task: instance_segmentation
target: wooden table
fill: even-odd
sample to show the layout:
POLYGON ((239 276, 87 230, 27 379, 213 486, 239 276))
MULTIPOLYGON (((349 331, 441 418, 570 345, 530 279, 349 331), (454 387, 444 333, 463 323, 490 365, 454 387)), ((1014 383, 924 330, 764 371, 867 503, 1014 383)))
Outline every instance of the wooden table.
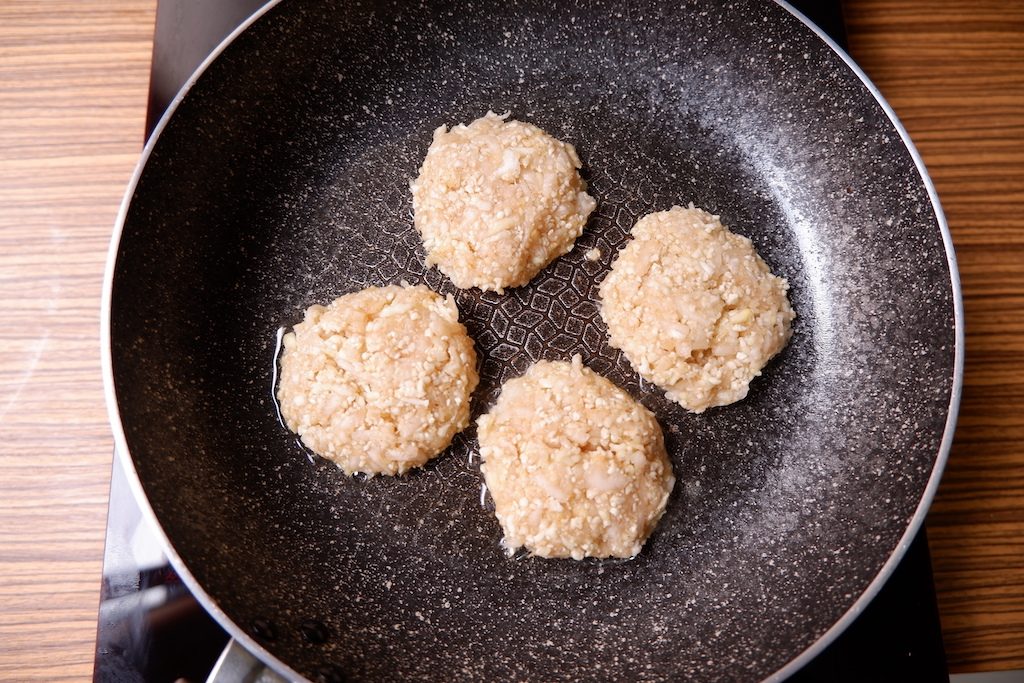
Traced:
MULTIPOLYGON (((121 195, 141 147, 155 0, 3 0, 0 4, 0 366, 0 680, 80 680, 91 675, 111 451, 99 369, 99 294, 108 240, 121 195)), ((846 0, 851 50, 889 99, 920 148, 943 201, 959 257, 967 312, 967 371, 957 440, 928 524, 950 668, 956 672, 1024 667, 1024 3, 966 0, 846 0)))

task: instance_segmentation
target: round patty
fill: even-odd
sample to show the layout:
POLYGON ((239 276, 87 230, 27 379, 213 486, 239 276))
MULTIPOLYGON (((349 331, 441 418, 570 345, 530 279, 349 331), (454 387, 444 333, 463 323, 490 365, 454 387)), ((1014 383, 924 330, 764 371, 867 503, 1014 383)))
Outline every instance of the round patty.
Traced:
POLYGON ((469 422, 469 398, 478 382, 475 351, 452 298, 442 297, 423 286, 387 286, 342 296, 327 306, 313 305, 307 310, 303 321, 284 337, 278 397, 281 413, 288 427, 313 451, 335 463, 347 473, 400 474, 437 456, 469 422))
POLYGON ((626 558, 636 555, 662 515, 675 481, 664 444, 663 434, 653 414, 617 386, 584 366, 577 354, 570 363, 542 361, 532 366, 523 376, 507 381, 491 411, 477 420, 483 474, 504 533, 504 544, 509 554, 523 546, 537 556, 553 558, 615 557, 626 558))
POLYGON ((600 287, 601 315, 607 325, 612 345, 622 350, 634 369, 644 378, 665 390, 668 397, 693 412, 738 401, 747 395, 750 381, 759 374, 767 362, 784 347, 791 335, 791 322, 795 316, 787 297, 788 283, 774 274, 756 252, 750 240, 729 231, 716 216, 692 206, 674 208, 642 217, 631 230, 633 240, 621 251, 600 287))
POLYGON ((467 125, 457 125, 449 131, 443 126, 436 130, 417 179, 411 184, 415 226, 422 238, 428 266, 435 265, 458 287, 498 291, 528 283, 547 263, 570 250, 596 204, 578 173, 581 163, 573 146, 558 140, 531 124, 507 120, 491 112, 467 125))

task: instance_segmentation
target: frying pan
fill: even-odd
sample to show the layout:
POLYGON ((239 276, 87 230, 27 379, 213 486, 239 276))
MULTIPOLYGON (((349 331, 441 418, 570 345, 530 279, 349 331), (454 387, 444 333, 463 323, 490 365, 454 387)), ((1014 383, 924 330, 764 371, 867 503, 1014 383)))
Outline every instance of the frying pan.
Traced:
POLYGON ((851 61, 785 5, 755 0, 620 3, 526 0, 407 3, 293 0, 266 8, 220 47, 179 95, 148 144, 123 205, 106 280, 103 327, 105 376, 116 441, 135 475, 133 485, 167 538, 170 558, 185 580, 232 635, 287 675, 362 680, 644 680, 785 678, 832 640, 878 591, 922 521, 950 446, 962 373, 961 299, 949 234, 924 167, 890 109, 851 61), (304 308, 362 288, 404 280, 453 294, 482 360, 473 416, 485 411, 505 382, 539 359, 576 354, 654 411, 663 427, 678 481, 665 516, 640 555, 630 561, 555 561, 502 554, 499 529, 482 491, 472 427, 427 467, 402 477, 351 478, 307 452, 279 422, 273 397, 279 332, 300 320, 304 308), (774 272, 789 278, 796 319, 793 339, 738 404, 689 415, 639 378, 608 341, 596 305, 596 288, 637 217, 692 200, 753 241, 774 272), (468 121, 489 110, 506 111, 576 145, 598 208, 573 251, 554 262, 527 286, 500 294, 456 290, 439 272, 424 269, 407 189, 437 125, 468 121), (595 246, 603 256, 593 264, 581 256, 595 246))

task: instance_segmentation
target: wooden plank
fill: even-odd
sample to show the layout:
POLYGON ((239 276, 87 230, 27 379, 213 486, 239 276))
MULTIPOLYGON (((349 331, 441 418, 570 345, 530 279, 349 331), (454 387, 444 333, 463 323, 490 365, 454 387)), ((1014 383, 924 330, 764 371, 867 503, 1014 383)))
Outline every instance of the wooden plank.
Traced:
POLYGON ((120 198, 142 146, 155 0, 53 0, 46 2, 7 0, 0 4, 0 309, 5 313, 0 338, 0 680, 81 680, 91 678, 112 444, 105 411, 99 367, 99 298, 106 251, 120 198))

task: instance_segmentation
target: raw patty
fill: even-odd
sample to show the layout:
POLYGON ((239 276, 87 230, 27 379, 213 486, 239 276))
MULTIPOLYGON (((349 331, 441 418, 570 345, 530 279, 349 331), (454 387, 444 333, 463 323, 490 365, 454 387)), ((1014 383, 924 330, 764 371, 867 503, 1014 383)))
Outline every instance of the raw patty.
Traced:
POLYGON ((426 265, 435 265, 458 287, 498 291, 528 283, 547 263, 570 250, 596 204, 578 173, 581 163, 573 146, 553 138, 535 126, 489 113, 467 125, 436 129, 418 178, 411 183, 415 226, 421 236, 426 252, 426 265))
POLYGON ((282 415, 289 428, 314 452, 334 462, 347 473, 400 474, 437 456, 469 422, 469 398, 478 382, 474 346, 459 318, 453 298, 444 298, 422 286, 369 287, 339 298, 327 306, 313 305, 307 310, 303 321, 284 337, 278 398, 282 415))
POLYGON ((759 374, 766 363, 785 346, 791 335, 790 325, 795 316, 787 298, 788 282, 772 274, 747 238, 730 232, 716 216, 691 206, 674 208, 642 217, 631 230, 633 240, 622 250, 600 288, 601 314, 608 327, 611 344, 624 352, 636 372, 665 390, 668 397, 693 412, 738 401, 747 395, 750 381, 759 374))
POLYGON ((483 474, 504 533, 504 545, 510 554, 523 545, 535 555, 552 558, 617 557, 627 558, 636 555, 662 515, 675 481, 664 444, 663 434, 654 416, 624 391, 586 367, 577 354, 570 363, 542 361, 532 366, 523 376, 506 382, 493 409, 477 421, 483 474))

